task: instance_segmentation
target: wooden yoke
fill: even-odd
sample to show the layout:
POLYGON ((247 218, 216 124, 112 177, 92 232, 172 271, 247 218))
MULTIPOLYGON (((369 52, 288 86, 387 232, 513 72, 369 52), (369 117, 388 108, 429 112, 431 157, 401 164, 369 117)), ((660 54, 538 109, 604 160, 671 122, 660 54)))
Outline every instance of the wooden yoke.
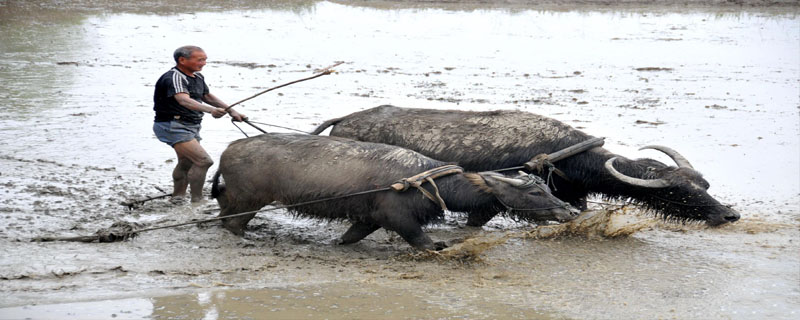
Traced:
POLYGON ((523 164, 523 167, 530 172, 544 172, 545 167, 550 171, 555 173, 569 183, 573 183, 564 172, 554 166, 554 162, 570 157, 574 155, 597 147, 601 147, 604 143, 605 138, 601 137, 597 138, 593 138, 550 154, 540 154, 535 156, 529 161, 523 164))

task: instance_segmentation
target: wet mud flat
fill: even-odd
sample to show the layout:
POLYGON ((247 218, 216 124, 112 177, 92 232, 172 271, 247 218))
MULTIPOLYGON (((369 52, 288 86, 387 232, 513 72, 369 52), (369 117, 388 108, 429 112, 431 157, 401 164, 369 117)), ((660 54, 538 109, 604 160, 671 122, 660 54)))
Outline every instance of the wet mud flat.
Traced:
MULTIPOLYGON (((188 14, 182 1, 156 1, 138 5, 66 3, 44 2, 11 3, 1 8, 3 41, 0 62, 0 93, 17 112, 0 114, 0 138, 8 143, 0 151, 0 318, 282 318, 506 318, 529 319, 640 318, 795 319, 800 311, 800 216, 797 180, 798 129, 797 7, 653 7, 577 6, 549 11, 520 0, 514 8, 479 1, 445 2, 256 2, 241 1, 188 14), (399 106, 483 110, 514 108, 547 115, 606 139, 607 148, 629 157, 646 157, 637 147, 658 142, 681 150, 712 184, 711 194, 740 211, 743 220, 719 228, 663 222, 619 204, 592 204, 593 217, 608 217, 588 224, 535 226, 497 218, 481 229, 464 227, 464 216, 448 215, 446 222, 425 229, 434 239, 464 243, 445 254, 413 252, 399 236, 381 230, 353 246, 334 245, 348 225, 296 218, 281 212, 258 215, 244 237, 236 237, 214 223, 148 232, 119 243, 30 243, 37 236, 91 235, 120 221, 143 227, 208 218, 216 214, 214 201, 195 207, 156 200, 130 212, 118 202, 154 194, 169 186, 174 153, 152 137, 151 82, 170 65, 169 51, 189 40, 205 47, 211 59, 205 71, 213 91, 230 102, 278 84, 310 75, 312 70, 345 59, 337 73, 245 103, 241 109, 253 119, 308 131, 325 120, 390 102, 399 106), (420 21, 441 22, 433 27, 419 28, 420 21), (121 55, 120 44, 132 44, 121 55)), ((240 134, 227 121, 204 120, 204 146, 215 159, 240 134)))
POLYGON ((7 157, 0 160, 5 168, 17 168, 3 173, 5 180, 24 179, 24 173, 34 170, 51 179, 32 186, 5 183, 18 194, 29 194, 29 199, 6 199, 4 238, 0 240, 5 253, 0 270, 4 298, 0 318, 36 317, 81 318, 94 314, 99 318, 252 318, 275 317, 386 318, 502 318, 527 319, 606 318, 623 314, 668 318, 729 318, 766 317, 789 318, 797 309, 798 232, 796 224, 770 223, 749 218, 721 228, 666 223, 638 213, 635 208, 599 204, 571 225, 538 226, 496 218, 483 228, 464 227, 465 217, 450 214, 445 222, 425 229, 434 239, 454 242, 454 252, 423 253, 412 250, 399 236, 381 230, 355 245, 341 246, 333 243, 348 225, 293 217, 282 212, 257 215, 244 237, 238 237, 223 229, 217 222, 142 233, 134 239, 115 243, 28 242, 33 235, 89 234, 121 219, 145 226, 207 218, 214 211, 215 203, 194 207, 188 204, 176 205, 157 199, 131 211, 111 201, 138 194, 111 168, 90 168, 40 161, 24 161, 7 157), (59 181, 81 178, 96 186, 87 191, 60 187, 59 181), (61 204, 61 208, 35 209, 24 218, 25 201, 61 204), (128 190, 130 194, 119 193, 108 196, 111 190, 128 190))

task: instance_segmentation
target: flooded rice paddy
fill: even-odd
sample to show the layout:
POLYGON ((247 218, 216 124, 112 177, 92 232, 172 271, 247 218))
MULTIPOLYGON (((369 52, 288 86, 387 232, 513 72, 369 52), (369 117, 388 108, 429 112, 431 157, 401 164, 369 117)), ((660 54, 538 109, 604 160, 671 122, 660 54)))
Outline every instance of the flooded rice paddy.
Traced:
MULTIPOLYGON (((645 318, 714 319, 795 318, 800 314, 800 24, 797 6, 772 7, 531 5, 522 0, 511 5, 337 2, 236 2, 223 6, 202 2, 156 1, 134 4, 0 1, 0 140, 0 251, 0 319, 33 318, 200 319, 257 318, 509 318, 524 319, 645 318), (172 64, 171 52, 184 43, 203 46, 210 61, 203 71, 213 93, 231 103, 276 85, 312 75, 314 70, 343 60, 336 73, 271 92, 236 107, 253 120, 308 131, 325 120, 379 105, 472 110, 515 109, 548 115, 606 140, 605 148, 629 157, 653 157, 668 163, 660 154, 637 149, 650 143, 671 146, 684 154, 712 185, 709 193, 740 211, 741 221, 718 228, 662 222, 617 203, 594 202, 588 215, 599 217, 595 224, 541 227, 497 218, 481 229, 465 227, 465 217, 454 215, 426 230, 435 240, 465 241, 456 254, 444 256, 416 254, 397 234, 381 231, 352 246, 333 244, 348 225, 292 217, 281 212, 257 215, 243 239, 212 223, 148 232, 121 243, 29 242, 39 236, 89 235, 122 220, 143 227, 214 217, 215 202, 194 206, 156 200, 130 211, 118 203, 170 189, 174 152, 152 135, 152 85, 172 64)), ((227 119, 204 119, 203 146, 217 159, 228 143, 244 136, 227 119)), ((251 136, 259 132, 243 127, 251 136)))

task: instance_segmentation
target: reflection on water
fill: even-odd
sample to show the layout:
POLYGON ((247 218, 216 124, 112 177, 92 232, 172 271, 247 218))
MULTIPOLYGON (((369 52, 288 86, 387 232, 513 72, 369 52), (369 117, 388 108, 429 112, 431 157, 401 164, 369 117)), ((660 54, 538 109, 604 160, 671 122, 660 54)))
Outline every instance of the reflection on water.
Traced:
POLYGON ((228 290, 206 291, 192 294, 152 298, 154 312, 151 316, 156 319, 170 319, 178 317, 213 320, 234 318, 315 319, 394 319, 403 318, 407 319, 422 318, 432 319, 455 318, 477 318, 501 314, 510 319, 553 319, 546 314, 528 309, 486 304, 480 306, 481 310, 474 308, 455 308, 451 305, 442 305, 419 296, 419 292, 412 290, 402 290, 368 284, 346 285, 328 284, 308 287, 284 289, 268 288, 257 290, 228 290))
POLYGON ((33 18, 46 18, 51 20, 84 15, 111 14, 128 13, 154 15, 169 15, 198 12, 214 12, 236 10, 285 10, 299 12, 306 11, 319 1, 301 0, 234 0, 222 2, 211 0, 144 0, 133 3, 108 0, 79 0, 67 1, 41 0, 37 1, 10 1, 3 3, 0 7, 0 16, 5 21, 16 21, 29 20, 33 18))
POLYGON ((160 297, 101 301, 84 303, 75 303, 5 308, 0 309, 0 319, 46 319, 51 318, 66 319, 198 319, 207 320, 230 319, 413 319, 480 318, 502 315, 507 319, 529 319, 544 320, 557 318, 536 310, 489 304, 481 305, 481 310, 474 308, 464 308, 456 311, 452 306, 437 305, 435 301, 427 301, 414 292, 365 284, 346 286, 333 284, 327 285, 288 289, 268 288, 257 290, 205 290, 195 293, 160 297))
POLYGON ((40 305, 35 305, 0 309, 0 319, 59 319, 63 320, 96 319, 147 319, 153 312, 153 304, 147 299, 138 299, 109 300, 94 302, 40 305))
MULTIPOLYGON (((121 3, 112 1, 12 2, 0 5, 0 97, 4 102, 0 122, 0 183, 7 191, 0 194, 0 248, 7 254, 0 264, 0 283, 8 305, 148 295, 164 286, 186 289, 200 284, 203 290, 153 298, 3 309, 0 315, 40 315, 44 317, 70 317, 73 308, 95 310, 97 317, 173 317, 208 318, 247 317, 265 308, 279 317, 311 316, 372 317, 487 317, 546 318, 552 316, 617 318, 635 314, 648 318, 732 318, 790 316, 799 308, 797 238, 800 149, 798 117, 800 66, 797 8, 712 9, 640 8, 549 11, 541 8, 443 5, 435 7, 409 2, 232 1, 225 4, 176 0, 121 3), (480 110, 514 108, 549 115, 592 134, 607 137, 607 148, 632 158, 661 155, 636 150, 646 144, 664 144, 681 150, 712 184, 711 193, 740 210, 744 220, 727 228, 709 230, 692 226, 654 226, 630 239, 608 241, 573 238, 546 240, 514 240, 487 253, 487 265, 465 266, 388 259, 401 254, 388 235, 345 248, 328 244, 345 226, 275 217, 256 217, 252 238, 235 238, 214 226, 166 231, 128 242, 104 246, 15 242, 11 239, 69 231, 84 232, 121 218, 146 222, 197 218, 190 210, 176 210, 159 203, 140 211, 126 212, 115 205, 121 198, 155 193, 153 186, 169 186, 174 153, 152 136, 152 84, 172 64, 171 51, 188 42, 205 47, 210 59, 204 73, 212 91, 230 103, 278 84, 309 76, 313 70, 343 59, 335 74, 285 88, 245 103, 239 109, 255 120, 306 130, 327 119, 388 102, 402 106, 480 110)), ((203 124, 204 145, 216 159, 229 142, 243 136, 229 123, 207 117, 203 124)), ((451 226, 433 227, 428 232, 447 240, 471 231, 451 226)), ((509 224, 495 223, 485 232, 502 232, 509 224)))

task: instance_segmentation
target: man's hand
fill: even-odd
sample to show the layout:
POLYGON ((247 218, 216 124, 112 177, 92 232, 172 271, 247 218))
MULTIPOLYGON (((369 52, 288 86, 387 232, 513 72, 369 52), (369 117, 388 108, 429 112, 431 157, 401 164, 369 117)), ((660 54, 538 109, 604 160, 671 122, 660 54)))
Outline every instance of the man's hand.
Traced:
POLYGON ((213 108, 210 113, 215 118, 220 118, 224 116, 224 115, 228 113, 222 108, 213 108))
POLYGON ((236 121, 242 121, 247 119, 247 117, 245 115, 241 114, 236 111, 232 109, 229 109, 229 112, 228 112, 235 122, 236 121))

